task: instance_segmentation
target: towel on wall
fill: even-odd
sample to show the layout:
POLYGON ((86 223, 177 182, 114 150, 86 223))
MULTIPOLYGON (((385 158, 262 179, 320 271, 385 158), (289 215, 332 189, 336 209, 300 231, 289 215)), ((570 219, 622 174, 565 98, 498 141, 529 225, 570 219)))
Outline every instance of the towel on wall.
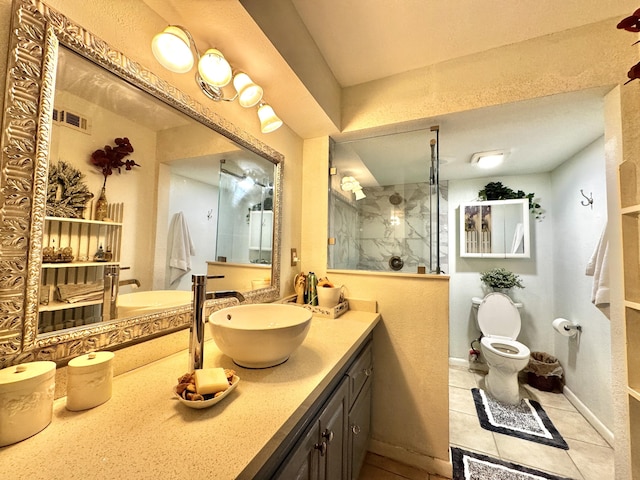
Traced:
POLYGON ((609 305, 610 301, 609 276, 608 259, 608 254, 609 244, 606 223, 597 245, 587 265, 586 271, 586 275, 593 276, 592 296, 591 301, 598 307, 605 307, 609 305))
POLYGON ((170 250, 169 264, 170 270, 170 282, 173 283, 191 270, 191 256, 195 255, 195 249, 191 239, 187 223, 182 212, 178 212, 173 216, 169 231, 169 236, 171 245, 170 250))

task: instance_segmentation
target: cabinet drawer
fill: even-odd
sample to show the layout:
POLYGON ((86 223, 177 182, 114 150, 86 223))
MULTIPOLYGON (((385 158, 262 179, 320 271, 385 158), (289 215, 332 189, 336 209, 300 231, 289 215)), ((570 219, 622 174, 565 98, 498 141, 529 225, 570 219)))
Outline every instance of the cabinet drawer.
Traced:
POLYGON ((349 407, 350 409, 367 381, 371 376, 373 372, 373 360, 371 343, 369 343, 362 351, 351 367, 349 369, 346 374, 349 379, 349 407))

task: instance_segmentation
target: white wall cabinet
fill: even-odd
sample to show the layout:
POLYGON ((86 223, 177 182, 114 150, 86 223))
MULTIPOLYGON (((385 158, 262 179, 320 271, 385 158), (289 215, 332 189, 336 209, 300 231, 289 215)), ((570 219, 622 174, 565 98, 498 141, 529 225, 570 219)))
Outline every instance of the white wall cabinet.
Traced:
POLYGON ((529 199, 502 200, 464 203, 460 205, 460 257, 488 258, 530 258, 530 249, 529 199))

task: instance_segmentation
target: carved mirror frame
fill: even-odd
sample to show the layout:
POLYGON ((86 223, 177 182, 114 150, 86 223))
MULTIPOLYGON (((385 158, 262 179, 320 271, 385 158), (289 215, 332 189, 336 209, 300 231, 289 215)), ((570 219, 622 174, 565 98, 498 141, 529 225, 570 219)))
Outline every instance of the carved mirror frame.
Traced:
POLYGON ((184 328, 190 324, 192 306, 184 306, 153 314, 101 323, 38 336, 38 292, 42 259, 42 238, 44 223, 48 174, 48 157, 52 128, 52 118, 58 50, 62 44, 249 150, 273 162, 276 168, 274 187, 274 245, 272 263, 272 283, 270 287, 249 292, 245 296, 249 303, 275 301, 279 296, 281 254, 280 250, 283 155, 233 125, 139 64, 112 48, 105 42, 44 3, 36 0, 13 0, 12 23, 10 34, 0 159, 0 368, 25 361, 44 360, 60 361, 88 351, 109 348, 184 328))

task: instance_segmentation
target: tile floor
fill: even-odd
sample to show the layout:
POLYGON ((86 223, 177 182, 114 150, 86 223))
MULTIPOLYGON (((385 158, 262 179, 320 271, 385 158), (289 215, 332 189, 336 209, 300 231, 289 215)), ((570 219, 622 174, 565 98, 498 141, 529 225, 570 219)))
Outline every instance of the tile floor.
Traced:
MULTIPOLYGON (((576 480, 603 480, 614 479, 614 451, 607 443, 562 394, 543 392, 526 385, 522 386, 522 394, 539 402, 569 446, 569 450, 564 450, 484 430, 480 427, 470 389, 475 387, 484 388, 484 374, 474 373, 460 367, 451 367, 449 371, 450 415, 450 441, 451 445, 486 454, 498 458, 576 480)), ((442 480, 441 478, 369 453, 361 472, 359 480, 442 480)))
POLYGON ((522 386, 522 394, 539 402, 569 446, 569 451, 484 430, 480 427, 470 389, 475 387, 484 388, 484 374, 474 373, 462 368, 451 367, 449 371, 450 413, 450 444, 562 476, 578 480, 597 480, 614 479, 614 453, 611 447, 571 404, 564 395, 540 391, 528 385, 522 386))

